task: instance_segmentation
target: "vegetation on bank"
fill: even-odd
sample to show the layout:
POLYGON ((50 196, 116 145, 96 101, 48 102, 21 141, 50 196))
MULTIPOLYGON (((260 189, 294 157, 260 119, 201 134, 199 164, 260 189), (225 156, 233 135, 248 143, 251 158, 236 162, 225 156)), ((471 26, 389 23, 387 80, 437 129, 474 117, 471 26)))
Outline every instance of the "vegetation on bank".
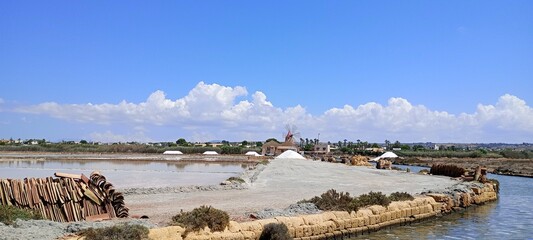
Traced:
POLYGON ((395 192, 388 196, 380 192, 374 192, 372 191, 367 194, 363 194, 357 197, 351 197, 349 193, 342 192, 338 192, 334 189, 331 189, 326 192, 320 195, 321 196, 316 196, 308 200, 303 200, 299 203, 312 203, 316 205, 318 209, 325 211, 356 211, 361 208, 369 206, 374 205, 388 206, 391 201, 402 201, 415 199, 411 195, 405 192, 395 192))
POLYGON ((230 177, 225 181, 234 182, 241 183, 245 183, 245 180, 241 179, 243 178, 237 177, 230 177))
POLYGON ((200 206, 202 207, 196 208, 189 212, 182 212, 172 217, 172 225, 176 225, 186 228, 185 235, 192 231, 197 231, 203 229, 207 227, 213 231, 223 231, 229 224, 229 215, 225 212, 221 210, 214 208, 210 206, 200 206))
POLYGON ((259 238, 259 240, 288 240, 293 239, 290 235, 288 229, 286 225, 282 223, 270 223, 265 225, 261 234, 259 238))
POLYGON ((147 227, 139 225, 127 224, 118 224, 110 227, 100 228, 90 228, 77 233, 82 236, 87 240, 140 240, 148 239, 149 231, 147 227))
POLYGON ((13 224, 16 219, 25 220, 35 220, 42 219, 42 216, 36 211, 28 209, 23 209, 12 206, 4 205, 0 205, 0 222, 5 223, 3 224, 9 225, 13 224))
POLYGON ((239 146, 231 146, 213 147, 205 146, 201 147, 197 146, 175 146, 171 144, 163 146, 157 146, 141 144, 118 144, 104 145, 82 144, 68 144, 59 143, 55 144, 23 145, 0 145, 0 151, 34 152, 71 152, 94 153, 162 153, 166 151, 180 151, 185 154, 200 154, 206 151, 214 151, 220 154, 243 154, 249 151, 254 151, 261 152, 261 149, 256 147, 250 148, 239 146))
MULTIPOLYGON (((220 154, 243 154, 249 151, 261 152, 262 142, 252 142, 244 141, 231 143, 227 141, 222 141, 218 143, 191 143, 182 138, 174 142, 141 143, 133 142, 105 144, 92 142, 88 142, 84 140, 78 142, 68 141, 53 143, 43 140, 0 140, 0 151, 18 151, 22 152, 26 151, 39 152, 83 152, 106 153, 162 153, 169 150, 180 151, 186 154, 198 154, 207 151, 214 151, 220 154)), ((505 149, 494 148, 490 149, 480 146, 472 148, 462 145, 440 146, 438 150, 420 145, 413 145, 403 144, 397 141, 393 143, 386 140, 384 145, 379 145, 376 143, 363 142, 359 140, 356 143, 345 140, 337 143, 328 142, 327 144, 332 146, 332 154, 339 154, 358 155, 374 157, 383 154, 379 151, 383 146, 388 150, 392 150, 399 156, 405 158, 499 158, 522 159, 533 159, 533 151, 529 145, 520 146, 516 149, 510 148, 505 148, 505 145, 500 146, 505 149)), ((316 145, 324 145, 325 143, 321 143, 316 139, 301 139, 298 144, 300 149, 311 154, 316 145)), ((266 141, 273 141, 280 142, 275 139, 269 139, 266 141)))

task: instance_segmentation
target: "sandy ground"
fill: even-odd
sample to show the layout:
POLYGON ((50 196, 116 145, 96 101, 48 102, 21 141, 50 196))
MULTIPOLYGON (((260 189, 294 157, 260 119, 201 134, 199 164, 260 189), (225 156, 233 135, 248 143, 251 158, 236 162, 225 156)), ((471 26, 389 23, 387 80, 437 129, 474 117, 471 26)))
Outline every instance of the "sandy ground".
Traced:
POLYGON ((133 194, 128 194, 125 199, 131 215, 147 215, 155 223, 162 225, 170 221, 171 217, 183 210, 187 211, 202 205, 209 205, 227 211, 233 219, 245 219, 248 214, 268 208, 274 208, 278 209, 285 208, 297 201, 319 195, 330 189, 335 189, 339 191, 345 191, 355 196, 373 191, 380 191, 386 194, 398 191, 416 194, 430 190, 435 191, 443 191, 459 182, 448 177, 419 175, 419 174, 394 171, 379 170, 368 167, 357 167, 317 161, 289 159, 277 159, 271 161, 269 165, 259 174, 255 182, 251 183, 247 189, 237 190, 223 190, 177 193, 133 194))

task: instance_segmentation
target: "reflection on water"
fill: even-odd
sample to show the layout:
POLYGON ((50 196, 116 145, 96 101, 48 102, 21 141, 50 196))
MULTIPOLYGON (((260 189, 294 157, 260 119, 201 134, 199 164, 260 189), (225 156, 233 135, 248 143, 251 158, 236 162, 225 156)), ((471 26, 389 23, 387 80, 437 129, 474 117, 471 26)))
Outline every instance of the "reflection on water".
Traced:
MULTIPOLYGON (((501 187, 498 201, 475 207, 472 207, 465 211, 448 215, 407 226, 395 227, 384 229, 374 233, 363 235, 352 239, 533 239, 533 178, 527 178, 496 175, 489 174, 489 178, 496 178, 500 183, 501 187)), ((417 172, 422 168, 408 166, 413 172, 417 172)))
POLYGON ((215 163, 211 162, 207 163, 203 162, 196 163, 186 162, 173 162, 155 161, 135 160, 131 161, 87 160, 41 160, 21 161, 13 160, 11 161, 0 161, 0 178, 15 178, 20 179, 28 177, 47 177, 52 176, 55 172, 82 173, 88 175, 93 171, 100 171, 111 182, 118 188, 145 187, 158 187, 217 184, 226 179, 232 176, 237 176, 250 166, 249 164, 235 163, 215 163))

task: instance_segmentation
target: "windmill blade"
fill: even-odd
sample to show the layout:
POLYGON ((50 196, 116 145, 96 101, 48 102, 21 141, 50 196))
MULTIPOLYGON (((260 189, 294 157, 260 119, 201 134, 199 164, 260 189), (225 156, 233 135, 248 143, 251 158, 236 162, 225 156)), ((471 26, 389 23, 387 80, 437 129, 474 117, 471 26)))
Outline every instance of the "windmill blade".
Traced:
POLYGON ((301 138, 301 136, 300 132, 293 132, 293 138, 297 139, 301 138))

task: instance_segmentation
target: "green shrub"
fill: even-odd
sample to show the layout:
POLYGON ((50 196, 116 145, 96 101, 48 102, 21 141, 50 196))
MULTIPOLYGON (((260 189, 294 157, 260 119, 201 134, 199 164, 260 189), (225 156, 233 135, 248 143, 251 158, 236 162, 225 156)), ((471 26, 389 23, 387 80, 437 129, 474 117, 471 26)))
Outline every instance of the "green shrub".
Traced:
POLYGON ((173 224, 186 228, 186 233, 193 231, 197 231, 203 229, 207 226, 213 231, 223 231, 229 224, 229 215, 225 212, 221 210, 213 208, 210 206, 200 206, 202 207, 196 208, 189 212, 182 212, 172 217, 173 224))
POLYGON ((395 193, 391 193, 388 197, 390 201, 404 201, 413 200, 414 198, 413 196, 406 192, 393 192, 395 193))
POLYGON ((242 178, 238 177, 231 177, 227 179, 227 181, 232 182, 244 183, 245 182, 242 178))
POLYGON ((221 149, 221 154, 241 154, 242 148, 240 147, 226 146, 222 146, 221 149))
POLYGON ((304 200, 299 202, 307 202, 314 203, 318 209, 325 211, 356 211, 357 207, 352 203, 353 199, 348 193, 340 192, 339 194, 335 189, 331 189, 319 196, 316 196, 309 200, 304 200))
POLYGON ((292 239, 292 238, 289 233, 288 229, 286 225, 282 223, 270 223, 265 225, 261 234, 259 240, 288 240, 292 239))
POLYGON ((263 160, 257 164, 261 164, 265 165, 269 164, 269 160, 265 160, 267 159, 263 160))
POLYGON ((107 239, 116 240, 141 240, 148 239, 149 229, 145 226, 130 224, 118 224, 110 227, 100 228, 91 228, 84 230, 79 233, 80 235, 85 237, 86 240, 109 240, 107 239))
POLYGON ((12 206, 4 205, 0 205, 0 222, 1 222, 8 225, 13 224, 16 219, 26 220, 35 219, 42 219, 42 216, 36 211, 28 209, 22 209, 12 206))
POLYGON ((380 205, 385 206, 385 207, 389 205, 391 201, 387 197, 386 195, 380 192, 372 192, 372 191, 367 194, 363 194, 353 200, 352 203, 353 204, 357 206, 357 208, 360 208, 373 205, 380 205))

